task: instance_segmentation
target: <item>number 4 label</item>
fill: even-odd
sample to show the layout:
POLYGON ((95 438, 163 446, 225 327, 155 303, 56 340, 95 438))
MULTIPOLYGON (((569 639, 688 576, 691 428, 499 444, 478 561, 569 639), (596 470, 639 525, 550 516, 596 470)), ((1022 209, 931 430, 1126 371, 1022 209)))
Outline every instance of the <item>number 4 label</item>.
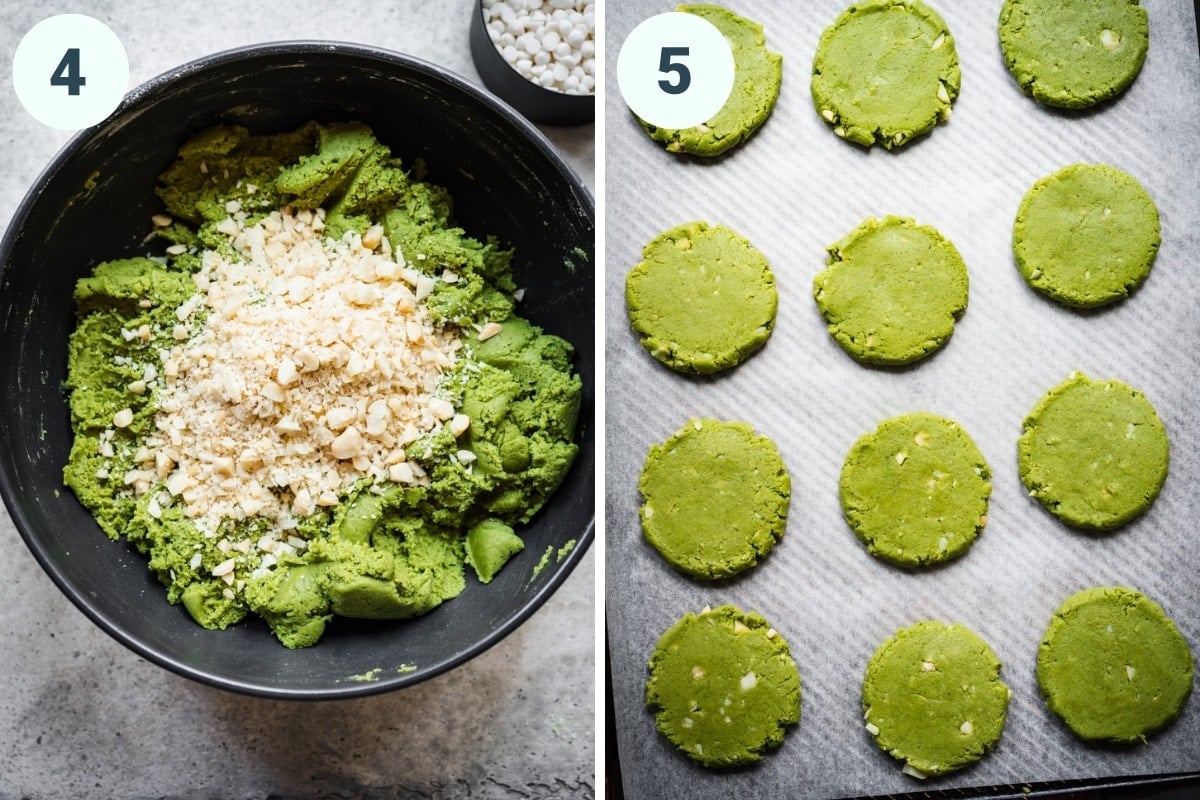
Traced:
POLYGON ((80 48, 68 48, 50 78, 50 85, 55 86, 63 86, 67 87, 69 95, 79 95, 81 86, 86 85, 86 78, 81 75, 80 60, 80 48))
POLYGON ((726 103, 734 83, 735 69, 730 43, 716 27, 702 17, 684 12, 669 12, 645 19, 627 36, 621 47, 617 62, 618 87, 627 105, 642 120, 657 127, 675 129, 692 127, 711 119, 726 103))
POLYGON ((13 57, 13 83, 17 96, 28 113, 46 126, 66 130, 75 130, 96 124, 108 117, 122 100, 129 82, 129 68, 127 54, 119 38, 103 23, 89 16, 77 14, 64 14, 46 18, 30 29, 19 42, 13 57))

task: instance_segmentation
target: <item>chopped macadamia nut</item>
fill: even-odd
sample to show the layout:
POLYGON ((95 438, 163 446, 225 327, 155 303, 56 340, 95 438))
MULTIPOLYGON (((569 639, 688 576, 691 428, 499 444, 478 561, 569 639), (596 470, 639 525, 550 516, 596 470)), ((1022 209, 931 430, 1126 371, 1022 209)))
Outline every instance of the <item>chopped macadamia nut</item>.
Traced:
MULTIPOLYGON (((421 301, 433 290, 434 280, 376 249, 384 242, 381 225, 337 241, 320 236, 322 214, 284 209, 249 227, 239 202, 230 200, 217 230, 228 237, 237 257, 204 250, 193 296, 178 309, 177 345, 161 351, 161 366, 128 386, 132 394, 146 393, 152 380, 160 397, 153 432, 145 439, 146 463, 156 470, 133 470, 126 477, 137 493, 147 491, 159 480, 165 480, 166 499, 181 498, 184 512, 206 531, 216 531, 222 520, 261 516, 294 530, 297 519, 338 503, 342 492, 364 477, 410 484, 428 481, 425 471, 404 459, 403 448, 447 421, 460 436, 468 422, 446 398, 434 396, 445 370, 455 364, 461 344, 457 331, 437 328, 421 301)), ((133 411, 125 408, 112 418, 115 429, 132 425, 133 411)), ((150 339, 149 327, 127 332, 130 338, 150 339)), ((463 449, 456 458, 467 466, 475 454, 463 449)))

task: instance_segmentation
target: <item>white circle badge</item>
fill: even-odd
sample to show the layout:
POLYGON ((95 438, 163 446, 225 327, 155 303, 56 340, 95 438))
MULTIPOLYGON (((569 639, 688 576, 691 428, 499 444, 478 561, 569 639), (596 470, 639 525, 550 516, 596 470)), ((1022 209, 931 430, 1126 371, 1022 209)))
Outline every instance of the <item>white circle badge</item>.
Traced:
POLYGON ((632 112, 646 122, 657 127, 675 129, 689 128, 711 119, 725 104, 734 85, 735 67, 730 43, 714 25, 699 16, 684 12, 668 12, 645 19, 628 36, 622 44, 617 61, 617 76, 620 93, 632 112))
POLYGON ((48 127, 65 130, 75 130, 91 126, 103 120, 117 107, 124 95, 129 81, 128 57, 120 40, 108 26, 96 19, 82 14, 61 14, 44 19, 27 32, 18 44, 13 59, 13 83, 18 98, 28 113, 48 127))

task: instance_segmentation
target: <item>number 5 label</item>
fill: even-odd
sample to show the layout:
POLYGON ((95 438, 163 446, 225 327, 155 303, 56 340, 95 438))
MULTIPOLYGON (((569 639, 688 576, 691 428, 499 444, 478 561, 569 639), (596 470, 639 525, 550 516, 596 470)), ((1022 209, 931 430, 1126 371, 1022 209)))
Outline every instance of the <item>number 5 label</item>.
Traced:
POLYGON ((50 17, 38 23, 20 40, 13 57, 13 83, 17 96, 28 113, 47 126, 65 130, 81 129, 102 121, 117 107, 123 97, 129 81, 129 67, 126 51, 115 33, 102 22, 86 15, 65 14, 50 17))
POLYGON ((627 37, 621 47, 617 62, 618 89, 629 108, 641 119, 653 126, 670 129, 689 128, 709 120, 725 105, 734 84, 735 67, 729 42, 716 27, 701 17, 684 12, 667 12, 644 20, 627 37))

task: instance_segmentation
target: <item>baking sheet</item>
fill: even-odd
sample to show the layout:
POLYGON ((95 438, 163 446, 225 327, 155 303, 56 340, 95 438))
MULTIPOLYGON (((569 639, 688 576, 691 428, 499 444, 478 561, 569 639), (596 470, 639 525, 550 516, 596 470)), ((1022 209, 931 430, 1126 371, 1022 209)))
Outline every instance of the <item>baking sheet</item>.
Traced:
MULTIPOLYGON (((725 5, 764 24, 769 47, 785 54, 782 92, 772 117, 746 145, 715 161, 675 157, 647 138, 622 103, 611 68, 606 89, 606 586, 614 700, 624 788, 628 797, 828 797, 1200 770, 1200 700, 1193 698, 1176 724, 1144 746, 1099 749, 1079 743, 1041 702, 1034 673, 1037 644, 1054 610, 1069 594, 1092 585, 1129 584, 1159 601, 1200 656, 1200 549, 1195 538, 1200 509, 1200 415, 1196 414, 1200 359, 1200 76, 1194 9, 1178 0, 1143 0, 1152 28, 1148 57, 1134 86, 1113 103, 1085 112, 1047 111, 1022 94, 1003 66, 996 29, 1001 0, 935 3, 956 40, 964 79, 951 121, 899 151, 866 150, 837 139, 815 112, 809 91, 812 59, 820 33, 847 4, 844 0, 780 3, 729 0, 725 5), (643 702, 646 662, 659 635, 684 612, 731 602, 763 613, 790 642, 803 682, 802 718, 779 750, 753 768, 719 774, 693 764, 658 735, 643 702), (672 571, 640 537, 637 480, 646 452, 694 415, 746 420, 778 444, 793 480, 787 534, 763 564, 732 581, 702 584, 672 571), (869 556, 841 518, 837 477, 851 443, 888 416, 925 409, 957 420, 975 439, 994 472, 988 526, 966 556, 939 568, 908 573, 869 556), (1016 443, 1022 420, 1043 393, 1076 369, 1098 378, 1116 377, 1146 392, 1164 421, 1172 444, 1170 474, 1150 512, 1113 534, 1089 535, 1060 525, 1025 493, 1016 472, 1016 443), (707 379, 676 374, 649 358, 627 326, 623 282, 645 243, 665 228, 694 219, 724 223, 750 238, 772 264, 780 296, 776 330, 765 348, 735 370, 707 379), (897 629, 924 618, 963 622, 984 637, 998 653, 1012 695, 1005 732, 997 749, 973 768, 922 783, 901 774, 899 763, 879 751, 863 727, 859 693, 863 669, 874 649, 897 629), (869 216, 891 213, 935 226, 955 243, 970 269, 970 304, 949 343, 932 357, 907 369, 869 369, 851 360, 829 336, 811 297, 811 277, 824 266, 824 249, 869 216), (1013 263, 1010 229, 1020 200, 1036 179, 1076 161, 1109 163, 1136 176, 1156 201, 1164 228, 1161 250, 1148 282, 1129 300, 1096 312, 1069 311, 1026 288, 1013 263)), ((670 0, 612 3, 607 7, 606 58, 614 66, 621 42, 638 21, 674 7, 670 0)))

